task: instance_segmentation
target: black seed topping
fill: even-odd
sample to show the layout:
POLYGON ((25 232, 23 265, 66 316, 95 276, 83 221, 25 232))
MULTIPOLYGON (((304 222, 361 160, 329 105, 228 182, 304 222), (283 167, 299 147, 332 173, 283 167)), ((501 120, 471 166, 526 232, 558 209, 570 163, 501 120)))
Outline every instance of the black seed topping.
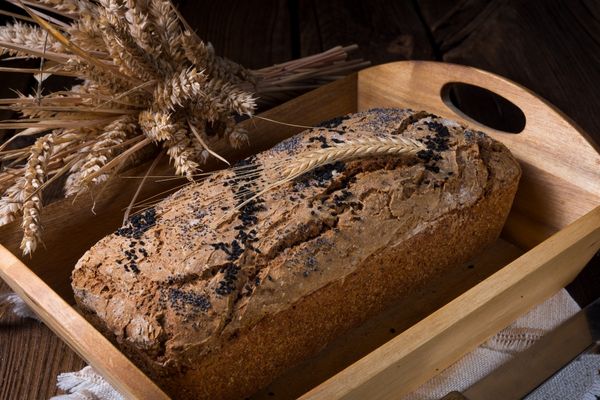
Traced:
MULTIPOLYGON (((218 295, 224 296, 229 294, 236 290, 235 282, 240 268, 237 262, 247 249, 259 253, 261 252, 251 244, 259 240, 257 237, 257 231, 251 227, 258 223, 257 213, 266 210, 262 199, 258 198, 250 201, 240 208, 237 218, 241 222, 233 228, 237 233, 235 239, 230 243, 219 242, 210 244, 214 249, 226 252, 228 263, 219 271, 224 274, 222 281, 218 281, 218 285, 215 291, 218 295)), ((247 168, 242 171, 235 171, 236 177, 229 180, 229 186, 234 195, 242 192, 245 194, 239 198, 237 206, 239 206, 255 196, 256 178, 251 176, 244 176, 251 168, 247 168)), ((255 163, 256 157, 253 156, 237 163, 235 166, 260 167, 255 163)), ((245 293, 238 293, 238 297, 251 294, 252 289, 251 285, 246 285, 245 293)))
POLYGON ((421 151, 417 152, 417 157, 426 162, 428 162, 433 158, 433 154, 434 155, 432 150, 419 150, 421 151))
POLYGON ((129 238, 138 239, 148 230, 156 223, 156 212, 154 208, 151 208, 139 214, 137 214, 129 218, 125 226, 118 229, 115 233, 116 235, 125 237, 129 238))
POLYGON ((321 148, 327 148, 331 147, 331 146, 327 144, 327 139, 323 136, 318 136, 314 137, 309 138, 309 142, 313 142, 317 141, 321 142, 321 148))
POLYGON ((450 135, 448 128, 439 122, 431 121, 432 122, 427 122, 428 127, 432 130, 435 131, 439 138, 440 137, 449 137, 450 135))
POLYGON ((312 171, 305 174, 301 177, 297 178, 299 182, 303 182, 307 184, 309 180, 313 179, 317 181, 316 184, 320 187, 325 187, 333 177, 333 171, 341 172, 345 170, 345 164, 339 161, 332 164, 330 164, 317 168, 312 171))
POLYGON ((193 292, 190 292, 175 288, 170 288, 168 294, 169 301, 170 301, 172 306, 176 311, 180 311, 185 305, 189 305, 198 309, 203 312, 206 312, 212 306, 208 297, 202 294, 198 294, 193 292))
POLYGON ((344 121, 350 118, 350 116, 338 116, 340 117, 336 117, 329 120, 324 121, 317 125, 318 127, 331 128, 329 129, 334 128, 338 126, 344 121))
POLYGON ((435 133, 435 135, 428 135, 422 141, 426 146, 428 150, 422 150, 417 153, 417 157, 427 163, 429 163, 424 167, 428 170, 435 173, 439 173, 439 167, 435 166, 435 161, 439 161, 443 158, 439 153, 449 149, 449 142, 450 134, 448 128, 439 122, 433 121, 426 122, 429 129, 435 133))
POLYGON ((224 274, 224 275, 222 280, 218 282, 218 286, 215 290, 216 293, 222 296, 228 295, 236 288, 235 283, 237 279, 237 275, 240 268, 236 265, 232 263, 228 263, 219 271, 224 274))

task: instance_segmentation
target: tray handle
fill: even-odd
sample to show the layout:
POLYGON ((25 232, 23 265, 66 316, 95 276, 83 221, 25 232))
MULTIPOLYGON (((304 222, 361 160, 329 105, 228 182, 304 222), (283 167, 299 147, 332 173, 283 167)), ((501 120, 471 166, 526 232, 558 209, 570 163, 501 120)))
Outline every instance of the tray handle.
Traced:
POLYGON ((408 107, 419 110, 426 110, 445 117, 457 120, 476 129, 482 130, 504 143, 526 167, 531 166, 576 185, 600 198, 600 160, 599 149, 585 133, 572 121, 548 102, 522 86, 503 77, 475 68, 453 64, 421 61, 410 61, 385 64, 360 71, 358 79, 358 109, 362 110, 377 106, 408 107), (449 83, 463 83, 483 88, 503 97, 521 109, 526 119, 524 130, 517 134, 504 132, 484 125, 468 116, 444 98, 442 90, 449 83), (388 104, 381 104, 383 98, 388 104))

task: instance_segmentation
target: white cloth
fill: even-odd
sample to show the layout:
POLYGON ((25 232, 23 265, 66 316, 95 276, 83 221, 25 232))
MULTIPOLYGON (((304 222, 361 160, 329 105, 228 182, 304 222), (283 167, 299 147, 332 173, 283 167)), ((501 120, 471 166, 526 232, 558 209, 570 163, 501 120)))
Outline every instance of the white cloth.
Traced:
POLYGON ((124 398, 90 366, 86 366, 80 371, 60 374, 57 378, 57 386, 68 394, 53 397, 49 400, 124 400, 124 398))
MULTIPOLYGON (((535 342, 542 336, 576 313, 580 308, 564 289, 520 318, 476 349, 405 397, 404 400, 437 400, 452 391, 463 391, 508 360, 515 354, 524 350, 535 342)), ((590 373, 590 379, 580 379, 580 383, 575 384, 573 375, 569 375, 568 379, 562 381, 559 374, 554 377, 553 393, 557 396, 549 395, 543 389, 546 385, 538 389, 539 393, 531 400, 546 399, 582 399, 591 391, 595 381, 590 373), (576 385, 582 386, 576 391, 569 391, 576 385)), ((580 363, 578 371, 592 363, 588 360, 586 364, 580 363)), ((597 361, 600 357, 596 356, 589 356, 597 361)))
POLYGON ((600 397, 600 380, 598 374, 600 367, 600 356, 596 354, 583 354, 551 378, 527 397, 526 400, 560 400, 569 399, 598 400, 600 397))
POLYGON ((34 319, 40 321, 39 317, 35 314, 19 296, 15 293, 9 293, 0 294, 0 305, 6 307, 9 311, 18 316, 22 318, 27 318, 34 319))

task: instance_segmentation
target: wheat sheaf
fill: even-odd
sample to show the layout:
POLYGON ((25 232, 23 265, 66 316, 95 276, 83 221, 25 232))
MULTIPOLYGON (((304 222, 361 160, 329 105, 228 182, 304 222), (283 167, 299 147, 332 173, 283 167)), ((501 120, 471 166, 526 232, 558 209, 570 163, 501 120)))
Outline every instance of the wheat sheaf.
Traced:
POLYGON ((21 248, 25 254, 33 253, 41 239, 42 192, 51 184, 64 184, 64 197, 75 197, 90 192, 94 186, 106 182, 124 169, 165 151, 174 166, 174 173, 192 180, 208 157, 222 158, 212 150, 216 141, 224 140, 235 148, 248 144, 249 138, 236 122, 242 117, 254 116, 258 104, 283 99, 299 91, 316 87, 366 65, 362 60, 347 60, 347 53, 356 46, 337 47, 319 54, 257 70, 250 70, 216 54, 214 48, 200 39, 169 0, 6 0, 24 11, 23 15, 0 11, 15 18, 16 22, 0 27, 0 61, 19 59, 40 59, 39 68, 0 67, 2 73, 31 73, 38 81, 37 93, 0 100, 0 108, 20 112, 20 119, 0 121, 0 129, 11 129, 16 132, 0 146, 0 225, 22 218, 24 235, 21 248), (69 89, 45 93, 43 84, 51 75, 78 79, 69 89))

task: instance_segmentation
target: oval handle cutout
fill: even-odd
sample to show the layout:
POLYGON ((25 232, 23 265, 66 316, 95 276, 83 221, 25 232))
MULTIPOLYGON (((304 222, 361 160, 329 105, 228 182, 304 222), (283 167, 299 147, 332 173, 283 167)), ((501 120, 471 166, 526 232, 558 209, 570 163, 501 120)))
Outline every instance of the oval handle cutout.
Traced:
POLYGON ((441 95, 442 99, 447 106, 460 115, 478 123, 497 130, 509 133, 516 134, 522 132, 526 124, 526 117, 522 110, 516 105, 505 98, 487 89, 477 86, 460 82, 449 82, 444 85, 441 90, 441 95))

